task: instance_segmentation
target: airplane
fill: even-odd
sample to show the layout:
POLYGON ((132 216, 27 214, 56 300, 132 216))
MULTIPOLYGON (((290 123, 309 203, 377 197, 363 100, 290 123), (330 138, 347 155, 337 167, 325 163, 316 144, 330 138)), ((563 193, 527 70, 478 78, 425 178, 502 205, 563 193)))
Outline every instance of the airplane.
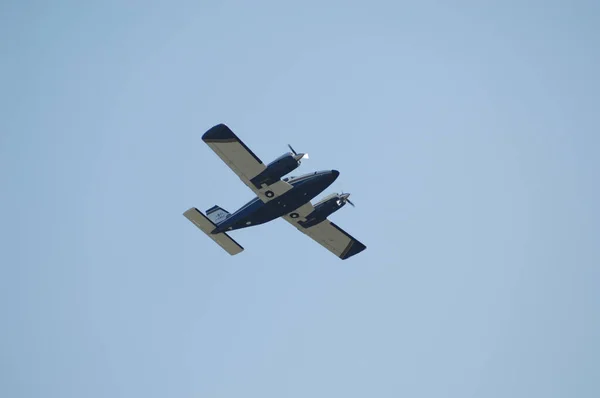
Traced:
POLYGON ((310 201, 330 186, 340 176, 336 169, 313 172, 299 176, 283 177, 298 167, 308 155, 304 153, 298 153, 289 145, 291 152, 287 152, 266 166, 236 135, 226 124, 218 124, 204 133, 202 139, 257 196, 232 214, 216 205, 208 209, 205 215, 194 207, 183 212, 184 216, 231 255, 239 254, 245 249, 229 236, 227 232, 263 224, 278 218, 282 218, 341 259, 345 260, 365 250, 366 246, 326 218, 349 202, 353 206, 348 193, 330 194, 313 205, 310 201))

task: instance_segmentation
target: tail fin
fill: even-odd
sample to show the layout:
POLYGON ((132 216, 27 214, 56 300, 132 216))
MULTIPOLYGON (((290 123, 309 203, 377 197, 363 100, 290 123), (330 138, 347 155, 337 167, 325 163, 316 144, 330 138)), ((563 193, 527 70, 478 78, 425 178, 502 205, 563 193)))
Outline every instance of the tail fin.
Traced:
POLYGON ((216 227, 214 223, 212 222, 197 209, 195 208, 191 208, 183 213, 183 215, 231 255, 235 255, 243 251, 245 249, 240 245, 226 233, 221 233, 213 234, 211 233, 216 227))
POLYGON ((206 215, 211 221, 213 224, 217 225, 222 222, 230 216, 230 213, 222 208, 216 205, 206 211, 206 215))

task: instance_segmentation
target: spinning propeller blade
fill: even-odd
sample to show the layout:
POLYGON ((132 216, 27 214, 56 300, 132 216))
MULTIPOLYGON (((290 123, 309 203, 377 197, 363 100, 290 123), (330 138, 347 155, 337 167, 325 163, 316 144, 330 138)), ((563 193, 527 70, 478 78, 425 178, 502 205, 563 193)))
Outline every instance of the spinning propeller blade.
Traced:
POLYGON ((308 159, 309 157, 307 153, 302 153, 298 154, 289 143, 288 146, 294 155, 294 158, 298 161, 305 158, 308 159))
POLYGON ((349 203, 352 207, 356 207, 355 206, 349 199, 350 193, 343 193, 343 191, 340 195, 341 199, 345 202, 349 203))

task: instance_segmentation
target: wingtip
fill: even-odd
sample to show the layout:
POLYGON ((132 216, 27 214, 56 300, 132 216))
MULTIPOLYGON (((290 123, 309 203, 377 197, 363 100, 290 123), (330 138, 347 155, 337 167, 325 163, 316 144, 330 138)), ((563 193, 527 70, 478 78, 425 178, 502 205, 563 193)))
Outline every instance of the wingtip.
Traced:
POLYGON ((358 254, 366 249, 366 245, 356 240, 354 240, 351 244, 351 246, 346 253, 345 252, 340 259, 345 260, 357 254, 358 254))
POLYGON ((237 138, 233 131, 226 125, 221 123, 214 126, 204 133, 201 139, 206 142, 221 141, 236 140, 237 138))

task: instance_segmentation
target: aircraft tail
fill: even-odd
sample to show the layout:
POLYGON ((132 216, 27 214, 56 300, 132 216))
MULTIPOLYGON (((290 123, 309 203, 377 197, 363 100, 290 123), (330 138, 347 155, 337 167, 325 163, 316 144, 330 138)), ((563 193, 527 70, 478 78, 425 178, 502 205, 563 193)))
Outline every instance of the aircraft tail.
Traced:
POLYGON ((210 221, 216 225, 220 224, 222 222, 227 219, 230 215, 230 213, 224 209, 216 205, 206 211, 206 215, 210 220, 210 221))
POLYGON ((240 245, 226 233, 222 233, 212 234, 211 232, 215 230, 216 226, 214 222, 202 213, 196 208, 192 207, 183 213, 183 215, 231 255, 237 254, 243 251, 245 249, 240 245))

